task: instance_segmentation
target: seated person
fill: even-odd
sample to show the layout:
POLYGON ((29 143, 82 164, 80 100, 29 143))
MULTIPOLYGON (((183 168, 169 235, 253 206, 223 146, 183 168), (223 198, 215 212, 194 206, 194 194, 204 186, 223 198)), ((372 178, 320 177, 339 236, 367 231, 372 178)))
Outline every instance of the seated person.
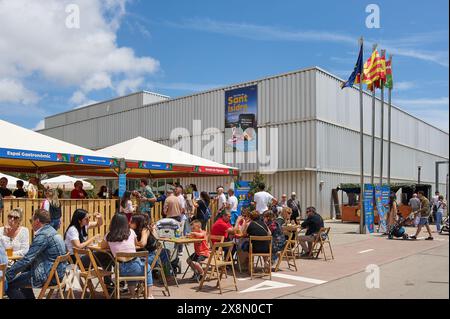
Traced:
POLYGON ((16 184, 16 188, 18 188, 13 192, 13 196, 17 198, 26 198, 28 197, 27 192, 23 189, 24 183, 22 180, 17 180, 16 184))
POLYGON ((324 223, 322 217, 316 213, 316 209, 313 207, 308 207, 306 211, 307 218, 301 225, 302 228, 306 228, 307 230, 305 235, 299 237, 299 243, 303 249, 303 253, 301 257, 309 256, 312 243, 315 241, 317 235, 322 227, 324 227, 324 223))
MULTIPOLYGON (((270 236, 271 233, 258 211, 252 211, 250 217, 251 221, 243 235, 246 237, 255 236, 270 236)), ((269 242, 261 241, 252 241, 253 248, 252 252, 257 253, 268 253, 270 249, 268 248, 270 247, 269 242)), ((245 251, 249 251, 249 245, 245 245, 241 248, 245 251)), ((271 212, 270 211, 265 212, 271 212)))
MULTIPOLYGON (((10 299, 35 299, 33 288, 41 288, 47 280, 51 269, 57 257, 67 254, 64 242, 62 238, 50 224, 50 213, 43 209, 37 209, 34 213, 32 219, 30 220, 35 236, 31 245, 28 251, 22 259, 14 263, 11 268, 7 271, 6 276, 8 283, 8 287, 7 294, 10 299)), ((59 278, 63 278, 65 274, 66 264, 60 264, 57 269, 59 278)), ((52 284, 57 284, 55 280, 52 284)))
MULTIPOLYGON (((99 235, 93 236, 95 237, 88 238, 88 230, 91 228, 99 227, 103 225, 103 221, 101 216, 99 213, 95 214, 95 221, 89 221, 89 216, 87 211, 83 209, 76 209, 73 214, 71 221, 64 235, 65 244, 68 252, 70 253, 73 262, 76 263, 76 260, 74 255, 73 248, 84 249, 92 244, 96 240, 101 241, 101 236, 99 235)), ((90 261, 88 255, 84 255, 80 258, 82 262, 85 267, 89 267, 90 261)))
MULTIPOLYGON (((116 213, 111 220, 109 231, 106 235, 101 243, 101 249, 109 249, 115 258, 118 252, 131 253, 135 253, 138 243, 136 233, 129 226, 128 220, 125 214, 121 213, 116 213)), ((122 276, 138 276, 143 275, 145 268, 144 262, 139 258, 119 258, 119 271, 122 276)), ((146 286, 148 299, 154 299, 151 289, 153 284, 150 266, 147 271, 147 281, 146 286)), ((132 298, 135 298, 136 282, 129 282, 128 285, 132 298)))
POLYGON ((276 220, 276 215, 271 211, 266 211, 263 215, 264 221, 270 231, 272 235, 272 263, 276 262, 278 257, 278 253, 282 251, 286 243, 286 238, 283 232, 282 227, 276 220))
MULTIPOLYGON (((233 235, 236 234, 237 227, 233 227, 230 222, 231 217, 231 213, 225 211, 217 220, 213 225, 211 229, 211 235, 218 236, 223 236, 225 239, 225 241, 229 241, 231 239, 229 235, 233 235)), ((218 241, 216 240, 211 240, 212 244, 213 244, 218 241)))
POLYGON ((0 227, 0 237, 3 241, 3 245, 5 248, 9 247, 13 247, 13 254, 17 256, 24 256, 28 252, 29 248, 29 232, 28 228, 21 226, 23 220, 24 214, 22 208, 17 208, 12 210, 7 214, 7 219, 8 223, 5 227, 0 227))
POLYGON ((191 231, 188 237, 193 238, 204 239, 200 242, 194 242, 194 248, 195 252, 190 256, 188 257, 187 261, 188 265, 192 268, 194 272, 194 276, 193 278, 197 280, 201 280, 204 274, 203 268, 200 262, 209 259, 210 254, 207 242, 207 235, 206 231, 202 230, 202 223, 198 220, 194 220, 191 224, 191 231))
POLYGON ((2 177, 0 180, 0 193, 3 198, 7 198, 12 196, 12 192, 7 188, 8 183, 8 179, 6 177, 2 177))

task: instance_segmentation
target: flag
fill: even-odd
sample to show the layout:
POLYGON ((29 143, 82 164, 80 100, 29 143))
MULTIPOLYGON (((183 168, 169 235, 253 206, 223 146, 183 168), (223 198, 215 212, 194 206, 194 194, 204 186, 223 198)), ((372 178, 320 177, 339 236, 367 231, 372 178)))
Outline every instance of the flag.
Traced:
POLYGON ((367 84, 369 90, 373 90, 373 86, 377 87, 381 87, 384 82, 386 78, 386 63, 385 58, 380 56, 377 50, 374 50, 371 56, 364 65, 363 83, 367 84))
POLYGON ((359 83, 360 79, 360 75, 363 68, 363 44, 361 43, 358 59, 355 66, 353 71, 348 80, 341 85, 341 89, 343 89, 346 87, 352 87, 354 83, 359 83))
POLYGON ((389 89, 393 89, 393 78, 392 74, 391 59, 386 62, 386 81, 385 86, 389 89))

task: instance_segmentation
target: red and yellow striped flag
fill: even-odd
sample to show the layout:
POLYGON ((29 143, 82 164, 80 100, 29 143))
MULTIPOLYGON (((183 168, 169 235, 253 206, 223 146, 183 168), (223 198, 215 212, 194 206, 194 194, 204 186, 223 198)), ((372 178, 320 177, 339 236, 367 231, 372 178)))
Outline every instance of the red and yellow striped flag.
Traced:
MULTIPOLYGON (((364 70, 363 83, 367 84, 368 90, 373 90, 373 86, 379 88, 383 85, 386 80, 386 65, 385 56, 381 57, 376 49, 369 58, 364 65, 364 70)), ((355 80, 359 81, 359 77, 355 80)))

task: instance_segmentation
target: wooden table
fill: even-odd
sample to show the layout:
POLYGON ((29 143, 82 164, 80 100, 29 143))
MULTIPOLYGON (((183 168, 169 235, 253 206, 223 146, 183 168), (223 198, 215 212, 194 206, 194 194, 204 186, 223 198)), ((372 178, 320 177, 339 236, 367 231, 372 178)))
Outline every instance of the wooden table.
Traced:
MULTIPOLYGON (((201 238, 178 237, 166 238, 162 238, 160 237, 159 239, 163 244, 165 251, 167 249, 165 244, 166 242, 170 242, 175 244, 175 248, 178 245, 183 245, 186 249, 186 251, 188 255, 188 257, 191 255, 189 251, 188 246, 190 244, 204 241, 207 239, 201 238)), ((174 271, 170 262, 173 257, 174 257, 175 253, 178 253, 178 249, 174 249, 174 251, 171 256, 167 256, 169 261, 170 268, 171 268, 176 285, 179 286, 177 281, 176 274, 174 271)), ((184 279, 186 274, 189 267, 185 267, 187 268, 183 274, 182 279, 184 279)))

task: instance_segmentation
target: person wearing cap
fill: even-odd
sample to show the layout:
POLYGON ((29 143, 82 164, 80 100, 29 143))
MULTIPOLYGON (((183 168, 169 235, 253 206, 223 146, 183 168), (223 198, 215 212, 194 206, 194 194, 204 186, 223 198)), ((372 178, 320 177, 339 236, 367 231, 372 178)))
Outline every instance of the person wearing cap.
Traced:
POLYGON ((291 221, 294 221, 296 224, 297 222, 297 218, 303 219, 301 205, 300 207, 300 203, 296 198, 296 193, 294 192, 291 193, 291 197, 287 202, 287 207, 291 208, 292 212, 291 217, 291 221))

